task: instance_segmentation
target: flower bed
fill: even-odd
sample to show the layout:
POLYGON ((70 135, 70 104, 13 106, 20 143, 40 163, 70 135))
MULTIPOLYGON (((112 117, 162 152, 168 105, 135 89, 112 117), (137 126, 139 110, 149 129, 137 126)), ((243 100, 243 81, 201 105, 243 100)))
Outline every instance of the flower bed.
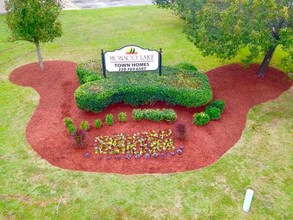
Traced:
POLYGON ((108 136, 99 136, 95 138, 94 145, 94 150, 95 154, 99 154, 101 159, 103 154, 107 159, 111 159, 113 155, 114 159, 119 159, 122 157, 129 159, 133 158, 138 159, 144 157, 145 159, 163 157, 161 158, 165 158, 168 154, 172 156, 176 154, 182 154, 183 147, 182 146, 178 149, 175 148, 172 136, 172 129, 157 131, 153 130, 149 132, 145 132, 137 133, 130 135, 122 133, 116 135, 108 136))

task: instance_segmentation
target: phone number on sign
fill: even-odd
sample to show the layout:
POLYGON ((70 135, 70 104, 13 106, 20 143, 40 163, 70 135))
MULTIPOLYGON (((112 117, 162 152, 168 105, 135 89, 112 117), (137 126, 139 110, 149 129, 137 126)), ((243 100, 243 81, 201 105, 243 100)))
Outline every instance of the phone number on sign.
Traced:
POLYGON ((142 71, 146 70, 146 67, 130 67, 126 68, 119 68, 118 70, 119 72, 132 71, 142 71))

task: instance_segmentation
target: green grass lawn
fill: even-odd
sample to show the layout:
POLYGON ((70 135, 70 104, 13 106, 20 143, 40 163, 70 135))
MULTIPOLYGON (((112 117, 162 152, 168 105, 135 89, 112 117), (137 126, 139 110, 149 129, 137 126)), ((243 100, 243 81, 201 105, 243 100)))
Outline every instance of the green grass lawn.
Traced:
MULTIPOLYGON (((293 106, 293 89, 289 90, 276 100, 256 106, 249 112, 247 125, 239 142, 218 161, 212 165, 203 169, 185 173, 130 176, 69 171, 54 167, 38 156, 28 144, 25 137, 25 128, 39 101, 39 94, 31 88, 18 87, 9 82, 8 75, 16 67, 36 61, 34 46, 25 42, 8 43, 7 34, 3 14, 0 18, 0 184, 0 219, 165 219, 288 219, 293 216, 292 200, 293 184, 292 160, 293 150, 292 124, 293 106), (256 190, 250 214, 246 214, 241 211, 245 191, 248 187, 256 190)), ((174 64, 183 61, 193 63, 202 72, 227 63, 238 62, 245 53, 244 50, 232 61, 222 61, 213 57, 203 57, 186 38, 182 32, 183 22, 169 11, 159 10, 152 6, 131 7, 80 11, 67 11, 61 16, 64 32, 63 37, 42 46, 44 60, 67 60, 78 62, 100 57, 100 49, 110 50, 130 44, 135 44, 153 49, 163 48, 163 64, 174 64)), ((278 50, 272 62, 272 66, 282 69, 280 62, 282 51, 278 50)))

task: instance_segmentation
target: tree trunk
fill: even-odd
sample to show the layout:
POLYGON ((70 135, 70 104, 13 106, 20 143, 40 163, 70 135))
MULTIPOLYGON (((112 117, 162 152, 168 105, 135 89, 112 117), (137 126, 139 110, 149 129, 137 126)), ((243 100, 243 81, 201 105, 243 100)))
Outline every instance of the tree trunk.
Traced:
POLYGON ((275 50, 277 46, 277 45, 275 46, 267 51, 267 52, 264 58, 260 67, 257 75, 259 76, 257 77, 261 77, 263 78, 271 60, 275 50))
POLYGON ((39 64, 41 71, 44 71, 44 68, 43 59, 41 55, 40 47, 39 42, 37 42, 35 43, 36 47, 36 50, 39 64))

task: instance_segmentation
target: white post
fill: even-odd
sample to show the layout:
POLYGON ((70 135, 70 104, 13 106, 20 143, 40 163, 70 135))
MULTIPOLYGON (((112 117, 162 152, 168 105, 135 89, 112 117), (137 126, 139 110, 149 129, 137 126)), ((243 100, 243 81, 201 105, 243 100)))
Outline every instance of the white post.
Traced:
POLYGON ((246 193, 243 206, 243 211, 245 212, 249 212, 249 211, 251 204, 254 193, 255 192, 251 189, 247 189, 246 192, 246 193))

